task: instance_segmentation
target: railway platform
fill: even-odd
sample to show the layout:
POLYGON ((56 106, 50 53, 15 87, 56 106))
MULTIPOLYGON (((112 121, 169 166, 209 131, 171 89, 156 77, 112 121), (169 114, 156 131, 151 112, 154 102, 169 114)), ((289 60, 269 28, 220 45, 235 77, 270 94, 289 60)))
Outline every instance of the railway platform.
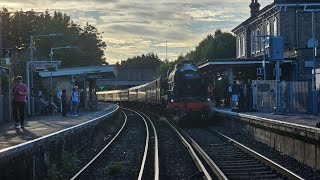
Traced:
POLYGON ((221 108, 215 108, 214 111, 218 122, 228 127, 235 133, 240 130, 246 131, 257 140, 291 157, 304 164, 316 169, 320 170, 320 128, 315 125, 320 122, 320 116, 305 114, 296 114, 274 115, 270 113, 254 112, 232 112, 231 109, 221 108))
POLYGON ((215 108, 215 112, 228 114, 233 115, 238 114, 236 115, 255 119, 261 119, 268 120, 272 122, 276 122, 278 121, 284 124, 290 124, 299 126, 314 127, 320 122, 320 116, 308 114, 293 114, 287 113, 283 115, 277 115, 269 113, 259 112, 238 112, 240 113, 235 112, 231 112, 231 108, 215 108))
POLYGON ((45 136, 76 125, 83 123, 87 121, 98 117, 102 115, 112 111, 118 107, 116 105, 112 104, 98 103, 98 110, 94 111, 80 112, 78 117, 71 117, 69 112, 69 116, 63 117, 62 118, 61 113, 57 113, 52 115, 42 116, 37 116, 26 118, 25 123, 25 129, 18 128, 14 128, 14 122, 8 122, 0 124, 0 151, 7 148, 41 137, 45 136))

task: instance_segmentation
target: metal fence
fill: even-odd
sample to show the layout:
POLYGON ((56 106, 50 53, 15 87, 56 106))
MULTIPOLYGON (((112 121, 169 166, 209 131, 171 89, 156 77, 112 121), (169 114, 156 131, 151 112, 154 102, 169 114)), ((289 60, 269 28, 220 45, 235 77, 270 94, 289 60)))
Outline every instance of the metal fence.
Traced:
MULTIPOLYGON (((312 102, 312 89, 311 82, 288 82, 282 81, 280 84, 281 106, 285 108, 286 112, 295 113, 304 113, 311 112, 312 102)), ((253 81, 253 108, 259 111, 265 112, 269 112, 271 113, 276 105, 276 81, 272 80, 268 80, 262 81, 263 80, 253 81)))

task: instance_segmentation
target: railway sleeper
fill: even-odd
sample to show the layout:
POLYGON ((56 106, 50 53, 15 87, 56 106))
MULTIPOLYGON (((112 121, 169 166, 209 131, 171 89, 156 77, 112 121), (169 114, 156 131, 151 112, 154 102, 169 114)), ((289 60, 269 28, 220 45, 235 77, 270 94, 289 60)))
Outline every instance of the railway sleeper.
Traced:
POLYGON ((262 179, 265 177, 271 177, 275 176, 275 177, 279 176, 276 172, 271 170, 266 170, 268 171, 264 171, 250 172, 246 171, 238 172, 230 173, 226 173, 226 176, 239 176, 256 177, 260 177, 262 179))
POLYGON ((235 175, 228 176, 227 174, 228 179, 247 179, 245 180, 250 179, 271 179, 278 180, 282 180, 284 179, 275 174, 273 175, 263 176, 262 178, 261 174, 259 177, 259 175, 255 176, 251 176, 239 175, 235 174, 235 175))
POLYGON ((249 160, 236 161, 232 159, 233 160, 223 159, 218 161, 217 159, 211 158, 218 163, 225 164, 241 165, 252 164, 260 164, 262 163, 255 160, 253 160, 251 159, 252 160, 247 159, 249 160))
POLYGON ((271 170, 266 167, 259 167, 253 168, 241 167, 237 167, 233 168, 233 167, 231 168, 224 168, 223 171, 225 174, 240 172, 256 172, 269 171, 271 170))
POLYGON ((222 169, 235 168, 240 168, 238 169, 245 168, 253 168, 259 166, 261 166, 261 163, 258 162, 254 164, 241 164, 240 166, 238 165, 229 164, 223 165, 218 166, 222 169))

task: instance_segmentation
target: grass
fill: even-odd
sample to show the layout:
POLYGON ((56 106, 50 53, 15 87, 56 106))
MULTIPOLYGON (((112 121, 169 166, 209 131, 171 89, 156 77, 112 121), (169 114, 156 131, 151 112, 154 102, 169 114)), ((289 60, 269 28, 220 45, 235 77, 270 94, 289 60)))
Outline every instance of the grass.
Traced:
POLYGON ((77 165, 79 160, 76 155, 75 153, 68 153, 67 151, 63 151, 62 154, 62 169, 63 169, 67 172, 71 172, 75 171, 78 167, 78 165, 77 165))
POLYGON ((120 173, 122 169, 122 164, 119 162, 114 162, 116 163, 111 163, 113 164, 109 166, 108 169, 110 174, 113 175, 120 173))

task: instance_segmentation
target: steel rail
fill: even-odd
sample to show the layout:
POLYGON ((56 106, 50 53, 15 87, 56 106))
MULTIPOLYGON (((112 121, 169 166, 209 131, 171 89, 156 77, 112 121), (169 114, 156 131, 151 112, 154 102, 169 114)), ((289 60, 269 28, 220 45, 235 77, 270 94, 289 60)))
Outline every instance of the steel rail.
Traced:
POLYGON ((69 180, 73 180, 77 178, 92 164, 96 159, 100 157, 100 156, 114 141, 119 135, 121 133, 125 126, 127 122, 127 116, 121 109, 121 111, 125 116, 125 120, 122 126, 118 132, 111 140, 97 155, 88 163, 76 174, 69 180))
POLYGON ((190 144, 176 128, 170 123, 166 120, 165 122, 174 130, 183 143, 187 148, 198 169, 199 171, 204 173, 204 179, 211 180, 212 180, 211 176, 210 175, 203 164, 190 144))
POLYGON ((143 120, 145 124, 146 132, 146 136, 145 147, 143 157, 141 164, 140 171, 139 170, 138 180, 141 180, 143 175, 144 169, 146 163, 147 153, 148 155, 149 139, 149 132, 148 125, 144 117, 138 112, 137 111, 125 108, 121 108, 124 109, 137 113, 143 120))
POLYGON ((226 180, 228 179, 225 175, 216 164, 202 148, 189 136, 186 132, 181 129, 180 130, 185 137, 189 140, 190 140, 191 144, 194 148, 202 157, 206 162, 211 169, 220 180, 226 180))
POLYGON ((245 146, 238 142, 219 132, 215 130, 211 129, 210 130, 218 134, 226 139, 245 152, 256 158, 281 174, 289 178, 290 179, 302 180, 305 179, 299 176, 287 169, 283 167, 277 163, 266 157, 245 146))
POLYGON ((154 152, 154 180, 159 180, 159 159, 158 142, 158 138, 156 130, 154 125, 150 118, 145 114, 139 111, 138 112, 144 115, 149 121, 152 126, 154 133, 154 139, 155 143, 154 152))

